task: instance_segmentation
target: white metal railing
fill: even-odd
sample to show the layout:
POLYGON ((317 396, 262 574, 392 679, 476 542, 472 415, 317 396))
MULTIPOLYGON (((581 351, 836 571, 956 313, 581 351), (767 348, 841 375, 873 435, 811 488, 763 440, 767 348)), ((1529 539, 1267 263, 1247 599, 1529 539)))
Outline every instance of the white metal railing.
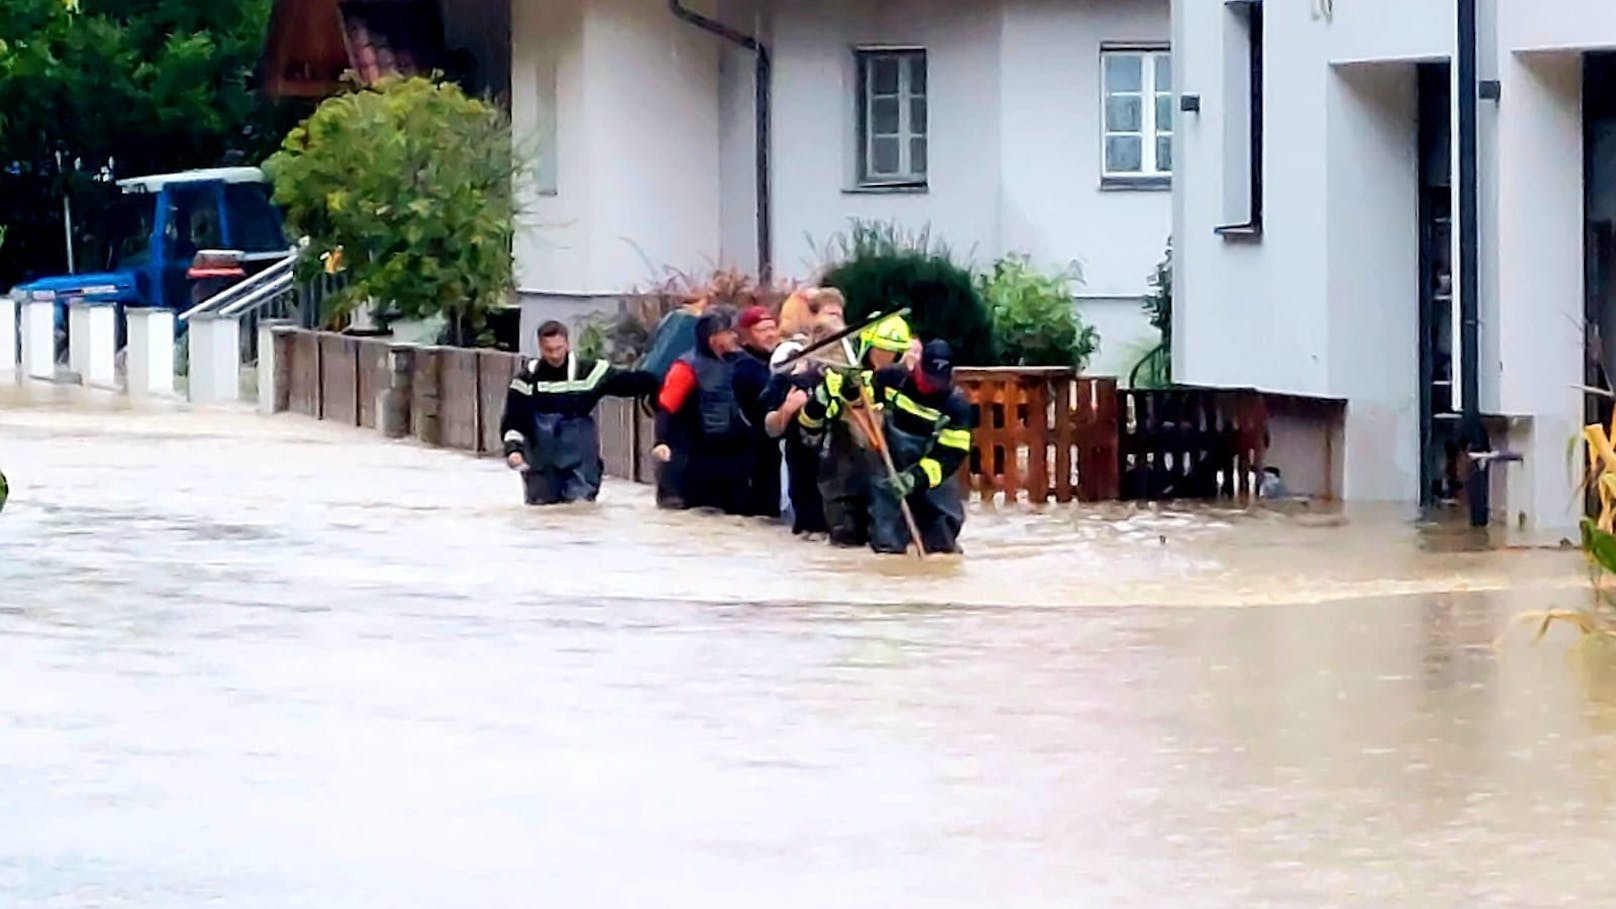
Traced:
POLYGON ((252 307, 266 303, 285 293, 291 286, 298 252, 294 249, 278 262, 262 271, 226 288, 178 315, 176 320, 183 323, 200 314, 218 312, 225 315, 237 315, 252 307))

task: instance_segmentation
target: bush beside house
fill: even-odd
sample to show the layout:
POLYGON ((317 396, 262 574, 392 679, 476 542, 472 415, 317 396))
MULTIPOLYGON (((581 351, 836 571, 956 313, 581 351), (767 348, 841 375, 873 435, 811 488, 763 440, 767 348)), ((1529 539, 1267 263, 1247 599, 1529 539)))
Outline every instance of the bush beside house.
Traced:
POLYGON ((383 315, 407 319, 445 318, 449 343, 465 346, 478 341, 490 316, 507 305, 513 284, 511 246, 514 224, 512 143, 508 121, 499 109, 464 94, 458 86, 410 77, 330 98, 290 134, 264 166, 291 228, 310 239, 303 273, 319 270, 321 256, 337 250, 349 281, 329 302, 327 316, 342 316, 369 300, 382 301, 383 315))

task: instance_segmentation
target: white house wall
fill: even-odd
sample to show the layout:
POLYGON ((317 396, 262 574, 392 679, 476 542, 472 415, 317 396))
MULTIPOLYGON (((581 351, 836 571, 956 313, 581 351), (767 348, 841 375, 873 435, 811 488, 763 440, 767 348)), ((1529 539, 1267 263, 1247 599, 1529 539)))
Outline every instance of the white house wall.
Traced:
POLYGON ((1171 197, 1169 192, 1101 190, 1100 52, 1103 42, 1169 43, 1167 0, 907 0, 884 4, 837 0, 825 3, 779 3, 773 21, 774 55, 775 262, 783 274, 806 278, 824 263, 824 245, 854 219, 897 222, 913 232, 929 227, 932 236, 981 266, 1006 253, 1026 253, 1042 268, 1079 265, 1083 276, 1081 312, 1102 332, 1102 347, 1091 371, 1122 373, 1158 338, 1138 305, 1170 232, 1171 197), (929 173, 925 192, 869 192, 855 188, 855 50, 856 46, 924 46, 928 63, 929 173))
POLYGON ((658 278, 665 268, 692 269, 720 258, 719 51, 718 40, 672 18, 666 3, 647 0, 548 0, 513 5, 513 125, 519 142, 533 149, 543 101, 535 90, 540 66, 557 66, 556 116, 557 178, 554 194, 541 194, 527 182, 516 247, 518 287, 527 295, 559 300, 610 296, 658 278))
MULTIPOLYGON (((1415 500, 1418 496, 1416 171, 1413 63, 1451 60, 1457 38, 1453 0, 1335 0, 1333 18, 1322 17, 1318 4, 1265 2, 1264 234, 1259 242, 1229 242, 1212 233, 1222 214, 1222 41, 1216 38, 1223 3, 1174 0, 1176 90, 1201 96, 1202 111, 1179 114, 1175 201, 1177 375, 1186 381, 1338 396, 1349 399, 1346 473, 1348 498, 1415 500)), ((1616 47, 1616 23, 1606 0, 1482 0, 1478 62, 1481 79, 1499 79, 1502 100, 1480 102, 1480 399, 1485 413, 1511 418, 1509 433, 1494 443, 1525 455, 1524 464, 1506 466, 1501 506, 1510 520, 1548 531, 1571 526, 1578 507, 1564 455, 1582 417, 1584 263, 1581 51, 1616 47)))

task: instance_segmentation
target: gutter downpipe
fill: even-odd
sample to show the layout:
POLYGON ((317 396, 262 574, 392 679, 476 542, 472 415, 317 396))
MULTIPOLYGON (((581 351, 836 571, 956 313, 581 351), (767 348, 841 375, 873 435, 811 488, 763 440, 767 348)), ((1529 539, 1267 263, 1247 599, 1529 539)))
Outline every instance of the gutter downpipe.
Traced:
MULTIPOLYGON (((1458 254, 1459 264, 1461 380, 1462 392, 1461 433, 1474 454, 1491 450, 1481 419, 1479 387, 1479 196, 1478 131, 1477 118, 1478 96, 1477 58, 1478 54, 1478 0, 1457 0, 1458 19, 1457 23, 1458 205, 1458 254)), ((1489 471, 1481 462, 1475 462, 1467 489, 1471 527, 1485 527, 1490 517, 1489 471)))
POLYGON ((772 61, 769 48, 754 36, 748 35, 683 6, 683 0, 669 0, 669 7, 674 16, 700 29, 730 42, 754 53, 756 59, 755 80, 755 139, 757 260, 760 280, 767 280, 772 272, 770 142, 772 98, 772 61))

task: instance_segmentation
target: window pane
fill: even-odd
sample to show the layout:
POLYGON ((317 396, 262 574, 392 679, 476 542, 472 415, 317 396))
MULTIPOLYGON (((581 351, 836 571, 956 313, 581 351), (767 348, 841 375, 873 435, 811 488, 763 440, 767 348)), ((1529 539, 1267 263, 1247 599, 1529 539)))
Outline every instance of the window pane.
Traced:
POLYGON ((871 103, 871 130, 872 134, 892 135, 899 132, 899 102, 897 98, 876 98, 871 103))
POLYGON ((1171 78, 1171 55, 1163 54, 1154 57, 1155 69, 1155 90, 1159 92, 1167 92, 1171 90, 1172 83, 1171 78))
POLYGON ((908 62, 910 69, 910 89, 912 93, 921 94, 926 93, 927 77, 926 56, 922 53, 909 55, 908 62))
POLYGON ((1166 173, 1172 171, 1172 141, 1171 136, 1161 136, 1156 139, 1156 166, 1158 171, 1166 173))
POLYGON ((870 169, 872 176, 892 176, 897 174, 899 170, 899 139, 891 137, 881 137, 872 139, 872 151, 870 169))
POLYGON ((910 104, 910 121, 909 128, 912 133, 919 135, 925 135, 927 128, 927 101, 924 97, 913 99, 910 104))
POLYGON ((899 63, 898 58, 891 56, 874 56, 869 59, 870 79, 873 93, 882 94, 897 94, 899 83, 899 63))
POLYGON ((1106 138, 1105 149, 1105 170, 1110 173, 1139 173, 1142 169, 1142 157, 1143 145, 1142 138, 1137 136, 1112 136, 1106 138))
POLYGON ((1130 54, 1106 54, 1105 59, 1105 88, 1107 92, 1142 91, 1142 61, 1140 55, 1130 54))
POLYGON ((1106 98, 1106 131, 1111 132, 1136 132, 1142 130, 1142 99, 1139 95, 1110 96, 1106 98))
POLYGON ((925 176, 927 172, 927 140, 923 137, 910 140, 911 163, 910 172, 916 176, 925 176))
POLYGON ((1173 100, 1171 95, 1156 95, 1155 129, 1159 132, 1171 132, 1173 121, 1173 100))

